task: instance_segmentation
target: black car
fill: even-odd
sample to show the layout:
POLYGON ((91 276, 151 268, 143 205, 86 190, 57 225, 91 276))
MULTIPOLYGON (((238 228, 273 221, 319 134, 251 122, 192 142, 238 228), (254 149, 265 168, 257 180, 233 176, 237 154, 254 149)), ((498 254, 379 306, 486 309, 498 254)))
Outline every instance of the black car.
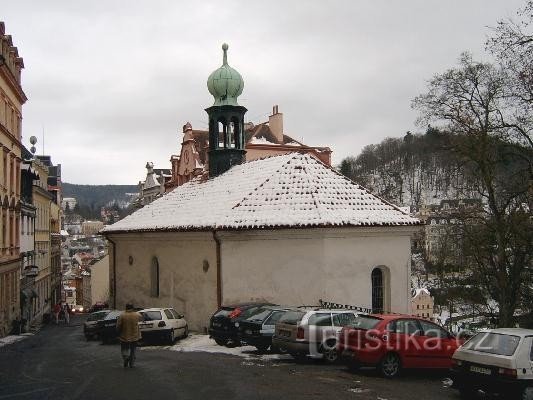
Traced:
POLYGON ((90 314, 84 323, 84 329, 83 327, 84 335, 88 340, 99 335, 99 327, 98 322, 103 320, 107 316, 111 310, 102 310, 100 311, 94 312, 90 314))
POLYGON ((210 338, 213 338, 218 345, 231 347, 240 345, 239 332, 239 321, 249 317, 262 307, 274 305, 269 303, 242 303, 240 304, 234 304, 220 307, 213 315, 210 320, 209 331, 210 338))
POLYGON ((117 325, 117 318, 121 315, 123 311, 119 310, 111 310, 105 317, 103 320, 98 321, 98 326, 97 333, 101 340, 103 344, 110 343, 118 338, 117 325))
MULTIPOLYGON (((266 306, 258 309, 253 315, 239 321, 239 334, 241 343, 250 345, 255 347, 261 352, 267 351, 272 344, 272 340, 275 330, 275 326, 278 321, 286 312, 291 310, 291 308, 275 306, 266 306)), ((278 349, 271 349, 272 351, 276 351, 278 349)))

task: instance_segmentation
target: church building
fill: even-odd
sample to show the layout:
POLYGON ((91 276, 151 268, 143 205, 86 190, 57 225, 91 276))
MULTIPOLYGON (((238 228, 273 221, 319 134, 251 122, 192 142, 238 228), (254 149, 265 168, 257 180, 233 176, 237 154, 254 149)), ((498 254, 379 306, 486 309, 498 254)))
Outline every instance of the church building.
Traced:
POLYGON ((377 311, 410 312, 410 238, 420 223, 395 206, 371 194, 364 188, 343 176, 319 159, 305 152, 291 152, 252 161, 246 161, 244 117, 247 109, 237 103, 237 98, 242 92, 244 83, 239 73, 227 64, 228 45, 223 44, 223 66, 209 76, 208 88, 215 101, 207 110, 209 124, 208 145, 209 171, 186 182, 127 217, 103 230, 110 243, 110 276, 111 302, 115 308, 123 308, 129 301, 140 307, 173 307, 185 316, 192 330, 205 330, 212 313, 222 304, 250 301, 264 301, 293 306, 317 304, 321 301, 357 306, 377 311))

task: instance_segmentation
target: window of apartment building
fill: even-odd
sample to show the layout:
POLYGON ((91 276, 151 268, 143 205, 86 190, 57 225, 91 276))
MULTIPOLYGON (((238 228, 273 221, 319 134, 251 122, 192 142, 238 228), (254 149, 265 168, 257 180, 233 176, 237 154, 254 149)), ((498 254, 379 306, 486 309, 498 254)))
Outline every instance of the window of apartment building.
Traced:
POLYGON ((6 247, 7 235, 7 211, 6 209, 2 209, 2 253, 6 247))
POLYGON ((21 235, 24 235, 25 233, 25 223, 26 217, 23 215, 22 214, 21 221, 21 225, 20 223, 21 231, 21 235))
POLYGON ((20 218, 17 216, 15 219, 15 241, 15 245, 16 247, 20 247, 20 225, 20 218))
POLYGON ((3 155, 3 183, 4 187, 6 187, 8 183, 7 178, 8 168, 7 155, 7 154, 4 150, 3 155))
POLYGON ((159 297, 160 290, 159 283, 160 273, 159 269, 159 265, 157 257, 153 257, 151 265, 151 296, 154 297, 159 297))
POLYGON ((14 179, 15 175, 14 160, 11 156, 10 159, 10 163, 9 167, 10 171, 9 176, 10 174, 9 183, 10 187, 10 191, 13 192, 14 190, 14 179))

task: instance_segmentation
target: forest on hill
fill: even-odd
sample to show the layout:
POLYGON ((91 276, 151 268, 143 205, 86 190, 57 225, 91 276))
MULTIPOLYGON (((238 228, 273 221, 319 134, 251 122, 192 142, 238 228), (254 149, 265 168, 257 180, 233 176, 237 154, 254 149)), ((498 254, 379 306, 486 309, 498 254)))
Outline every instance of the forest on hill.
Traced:
MULTIPOLYGON (((416 212, 424 205, 438 205, 442 200, 465 199, 483 199, 475 163, 470 162, 450 149, 457 146, 468 147, 468 137, 461 135, 454 135, 429 126, 425 134, 413 134, 409 131, 402 137, 384 139, 381 143, 366 145, 358 156, 353 156, 343 159, 339 167, 341 173, 369 190, 373 193, 399 206, 410 206, 412 211, 416 212)), ((526 160, 532 158, 531 149, 514 145, 501 141, 497 146, 503 158, 494 166, 498 171, 500 183, 515 181, 524 170, 526 160), (512 145, 515 150, 511 152, 504 149, 512 145)))
POLYGON ((122 210, 128 209, 131 203, 138 194, 138 185, 82 185, 67 183, 62 183, 63 198, 74 197, 77 201, 77 208, 76 212, 86 219, 100 219, 100 212, 102 207, 113 207, 122 210))

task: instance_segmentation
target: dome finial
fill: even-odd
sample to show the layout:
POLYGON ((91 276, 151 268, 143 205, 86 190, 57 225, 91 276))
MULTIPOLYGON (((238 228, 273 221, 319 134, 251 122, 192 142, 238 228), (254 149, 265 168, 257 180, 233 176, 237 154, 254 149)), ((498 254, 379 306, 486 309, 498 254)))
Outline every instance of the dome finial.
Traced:
POLYGON ((237 97, 243 92, 244 82, 238 71, 229 66, 227 59, 227 51, 229 47, 227 43, 222 43, 223 57, 223 65, 213 72, 210 75, 207 81, 207 86, 209 91, 213 96, 215 100, 214 106, 229 105, 238 106, 237 97))
POLYGON ((227 51, 229 47, 227 43, 223 43, 222 45, 223 55, 223 65, 228 65, 227 60, 227 51))

